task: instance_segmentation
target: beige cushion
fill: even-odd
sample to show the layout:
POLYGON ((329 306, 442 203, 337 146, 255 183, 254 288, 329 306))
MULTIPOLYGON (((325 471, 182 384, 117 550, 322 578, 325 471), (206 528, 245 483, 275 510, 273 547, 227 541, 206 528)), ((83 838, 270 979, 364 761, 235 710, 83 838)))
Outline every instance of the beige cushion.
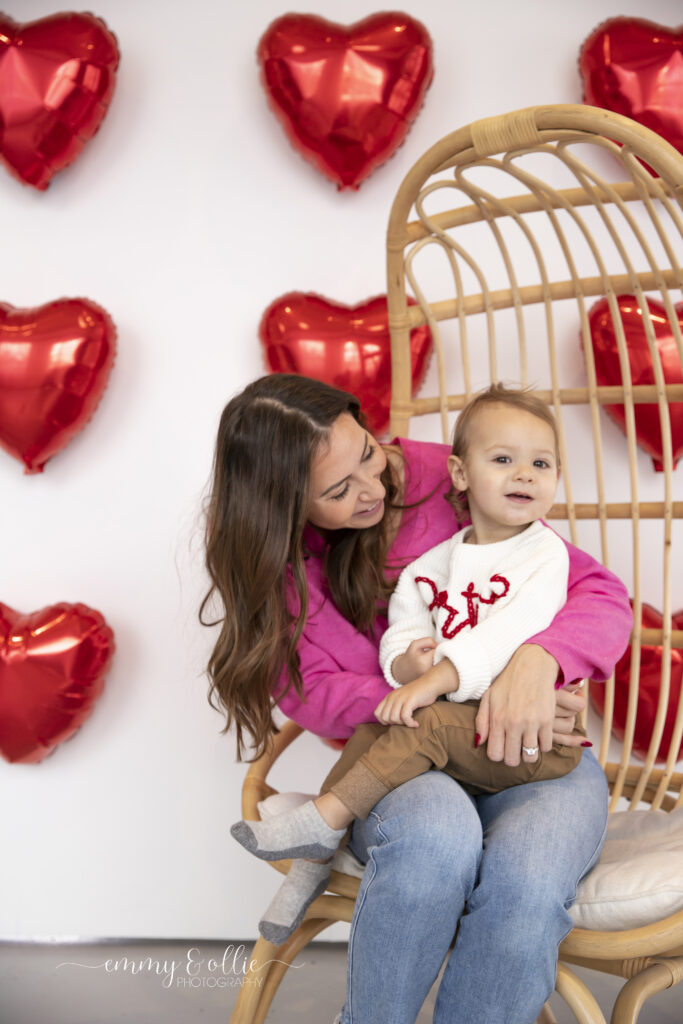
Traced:
MULTIPOLYGON (((617 812, 610 816, 606 841, 599 862, 579 885, 577 899, 569 913, 576 927, 604 931, 626 930, 653 923, 683 908, 683 807, 672 812, 650 811, 617 812)), ((313 798, 311 794, 284 793, 273 795, 257 805, 262 818, 274 816, 313 798)), ((364 867, 348 849, 340 849, 335 856, 332 866, 337 870, 356 877, 362 877, 364 867)))
POLYGON ((653 923, 683 909, 683 807, 671 812, 645 810, 617 812, 610 816, 606 842, 598 864, 579 885, 577 900, 569 912, 576 926, 594 930, 626 930, 653 923))

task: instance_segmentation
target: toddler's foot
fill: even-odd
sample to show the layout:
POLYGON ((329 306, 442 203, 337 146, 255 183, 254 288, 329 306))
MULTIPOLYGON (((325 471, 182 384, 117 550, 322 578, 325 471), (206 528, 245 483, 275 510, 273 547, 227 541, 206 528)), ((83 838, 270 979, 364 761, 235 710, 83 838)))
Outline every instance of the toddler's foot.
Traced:
POLYGON ((337 830, 330 827, 321 816, 313 801, 309 801, 293 810, 264 821, 240 821, 232 826, 231 833, 238 842, 257 857, 267 860, 277 860, 291 858, 327 859, 333 855, 345 833, 346 829, 337 830))
POLYGON ((330 863, 318 863, 306 860, 295 860, 285 879, 259 924, 259 932, 267 940, 278 946, 287 940, 299 926, 310 904, 325 891, 330 875, 330 863))

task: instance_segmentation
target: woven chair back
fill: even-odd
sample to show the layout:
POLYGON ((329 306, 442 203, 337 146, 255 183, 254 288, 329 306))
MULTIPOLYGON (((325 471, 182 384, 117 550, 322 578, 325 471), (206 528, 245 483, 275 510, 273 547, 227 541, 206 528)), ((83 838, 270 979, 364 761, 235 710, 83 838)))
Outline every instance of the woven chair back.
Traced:
POLYGON ((683 737, 683 701, 679 701, 683 652, 683 581, 683 465, 675 469, 676 457, 683 459, 683 347, 681 335, 683 276, 683 157, 657 135, 627 119, 586 105, 533 108, 472 124, 442 139, 417 162, 405 179, 392 206, 387 238, 389 320, 392 338, 392 434, 449 440, 457 413, 476 391, 498 380, 534 386, 554 410, 559 429, 562 481, 551 517, 557 531, 595 556, 625 580, 633 603, 634 624, 629 660, 607 684, 591 683, 593 697, 602 705, 602 737, 598 754, 610 781, 613 808, 624 803, 670 809, 683 803, 683 775, 675 769, 683 737), (426 381, 413 399, 410 330, 427 322, 435 349, 426 381))

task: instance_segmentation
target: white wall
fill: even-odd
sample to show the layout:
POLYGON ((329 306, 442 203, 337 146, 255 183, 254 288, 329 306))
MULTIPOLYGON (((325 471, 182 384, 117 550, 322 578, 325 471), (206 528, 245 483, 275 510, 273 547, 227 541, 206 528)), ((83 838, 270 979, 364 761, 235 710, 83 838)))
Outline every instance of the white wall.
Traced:
MULTIPOLYGON (((115 97, 101 129, 74 165, 56 177, 46 194, 23 186, 0 168, 0 301, 29 307, 63 296, 86 296, 106 307, 117 324, 119 352, 108 390, 91 424, 39 476, 23 477, 21 465, 0 451, 0 600, 26 612, 60 600, 84 602, 101 610, 116 633, 117 651, 102 699, 81 731, 37 767, 0 763, 1 866, 0 936, 248 937, 279 877, 231 842, 227 827, 238 815, 243 767, 234 763, 234 740, 220 736, 221 721, 205 702, 204 668, 211 637, 196 622, 197 603, 204 587, 198 510, 209 471, 216 420, 227 398, 264 370, 256 331, 261 313, 274 298, 294 288, 353 304, 384 291, 384 229, 392 196, 408 167, 436 138, 473 119, 538 103, 581 101, 577 56, 581 41, 607 16, 644 13, 636 0, 575 0, 562 4, 538 0, 495 0, 471 5, 431 0, 398 5, 424 22, 435 43, 435 79, 404 147, 354 193, 340 193, 293 150, 268 108, 258 78, 254 49, 263 30, 289 6, 265 0, 240 5, 206 0, 97 0, 94 9, 118 36, 122 57, 115 97)), ((317 740, 308 736, 279 770, 281 788, 312 788, 335 756, 317 740)), ((380 9, 355 0, 320 0, 314 12, 347 24, 380 9)), ((44 0, 8 0, 6 11, 17 20, 33 20, 61 8, 44 0)), ((678 0, 650 0, 646 16, 671 26, 681 20, 678 0)))

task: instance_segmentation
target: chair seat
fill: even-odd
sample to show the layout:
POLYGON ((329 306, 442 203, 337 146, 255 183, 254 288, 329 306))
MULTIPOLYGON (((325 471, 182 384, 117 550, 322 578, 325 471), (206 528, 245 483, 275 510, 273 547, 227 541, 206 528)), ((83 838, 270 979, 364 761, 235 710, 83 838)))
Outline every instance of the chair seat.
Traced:
MULTIPOLYGON (((683 909, 683 807, 671 812, 646 810, 617 812, 610 815, 605 845, 598 864, 579 885, 577 899, 569 912, 575 926, 588 930, 618 931, 640 927, 654 923, 683 909)), ((260 802, 258 808, 262 818, 273 817, 313 798, 312 794, 292 793, 277 793, 260 802)), ((360 879, 365 867, 348 849, 343 848, 334 856, 333 869, 360 879)))
POLYGON ((652 924, 683 909, 683 807, 670 812, 649 810, 616 812, 610 816, 606 842, 598 864, 579 885, 577 901, 569 912, 575 925, 588 930, 618 931, 652 924))

